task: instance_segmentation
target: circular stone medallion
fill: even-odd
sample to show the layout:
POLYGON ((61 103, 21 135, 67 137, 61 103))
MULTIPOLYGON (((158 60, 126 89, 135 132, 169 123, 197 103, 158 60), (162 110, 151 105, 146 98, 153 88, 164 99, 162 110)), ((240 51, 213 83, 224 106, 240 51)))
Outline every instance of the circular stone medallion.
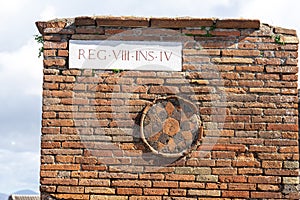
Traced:
POLYGON ((191 102, 187 100, 180 97, 174 96, 165 97, 156 99, 153 103, 147 106, 144 110, 142 114, 141 121, 141 138, 147 145, 153 153, 168 157, 176 157, 184 155, 184 153, 191 149, 194 143, 195 144, 197 140, 201 139, 202 132, 201 125, 201 121, 198 112, 197 107, 191 102))

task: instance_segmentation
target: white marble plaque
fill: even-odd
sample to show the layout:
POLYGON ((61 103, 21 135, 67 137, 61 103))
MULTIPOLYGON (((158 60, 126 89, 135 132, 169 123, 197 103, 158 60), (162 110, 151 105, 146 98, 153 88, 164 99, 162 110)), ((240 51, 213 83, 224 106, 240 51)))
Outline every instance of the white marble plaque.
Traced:
POLYGON ((167 42, 145 41, 131 41, 93 40, 69 40, 69 68, 90 69, 109 69, 132 70, 168 71, 182 71, 182 44, 179 42, 167 42))

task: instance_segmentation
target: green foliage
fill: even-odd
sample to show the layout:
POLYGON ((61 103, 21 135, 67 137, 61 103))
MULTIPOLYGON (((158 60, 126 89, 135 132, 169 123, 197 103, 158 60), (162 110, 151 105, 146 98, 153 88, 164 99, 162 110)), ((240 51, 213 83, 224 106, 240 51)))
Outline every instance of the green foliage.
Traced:
POLYGON ((208 30, 207 33, 203 36, 208 37, 212 37, 212 35, 208 30))
POLYGON ((208 29, 211 31, 215 30, 216 28, 216 24, 214 24, 208 29))
POLYGON ((42 47, 39 48, 39 52, 38 57, 39 59, 44 51, 43 44, 44 46, 44 40, 42 35, 35 35, 35 38, 34 38, 38 44, 42 44, 42 47))
POLYGON ((264 57, 264 52, 262 51, 260 51, 260 57, 264 57))
POLYGON ((187 36, 195 36, 206 37, 210 37, 214 36, 209 32, 215 30, 216 28, 216 24, 213 24, 213 25, 209 27, 201 26, 200 29, 207 32, 206 33, 205 35, 197 34, 184 34, 187 36))
POLYGON ((279 44, 284 45, 285 43, 281 41, 281 36, 280 35, 276 35, 274 36, 273 36, 275 43, 279 44))
POLYGON ((113 73, 119 73, 123 71, 124 70, 116 69, 112 69, 113 73))
POLYGON ((205 33, 204 37, 212 37, 213 35, 212 36, 211 31, 214 31, 216 28, 216 24, 214 24, 211 26, 203 29, 201 26, 201 30, 206 30, 206 35, 205 33))
POLYGON ((183 35, 187 36, 195 36, 195 34, 193 34, 192 34, 187 33, 183 35))

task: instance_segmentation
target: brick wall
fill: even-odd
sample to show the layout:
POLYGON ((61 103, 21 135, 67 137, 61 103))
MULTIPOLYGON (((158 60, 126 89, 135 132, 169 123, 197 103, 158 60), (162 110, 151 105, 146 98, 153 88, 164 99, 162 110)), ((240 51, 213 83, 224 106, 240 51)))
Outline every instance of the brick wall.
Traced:
POLYGON ((256 20, 235 19, 231 20, 180 18, 172 19, 162 18, 108 17, 78 17, 74 19, 62 19, 45 22, 36 22, 37 26, 44 39, 44 68, 41 167, 40 177, 42 199, 51 199, 161 200, 198 199, 300 199, 298 188, 299 180, 297 71, 298 41, 295 31, 263 24, 256 20), (76 40, 97 40, 172 41, 181 42, 183 46, 182 71, 178 72, 132 70, 117 72, 109 70, 89 69, 69 69, 68 60, 69 39, 76 40), (155 114, 158 109, 166 109, 166 113, 178 111, 183 107, 187 107, 187 116, 199 116, 196 121, 190 117, 185 118, 188 128, 184 128, 180 120, 166 123, 171 125, 166 132, 172 135, 172 129, 180 123, 181 139, 169 136, 167 140, 160 136, 153 140, 140 132, 147 132, 147 124, 151 124, 151 132, 155 128, 157 116, 161 120, 161 115, 155 114), (165 153, 152 151, 151 144, 156 149, 167 147, 165 153), (191 127, 196 124, 195 132, 191 127))

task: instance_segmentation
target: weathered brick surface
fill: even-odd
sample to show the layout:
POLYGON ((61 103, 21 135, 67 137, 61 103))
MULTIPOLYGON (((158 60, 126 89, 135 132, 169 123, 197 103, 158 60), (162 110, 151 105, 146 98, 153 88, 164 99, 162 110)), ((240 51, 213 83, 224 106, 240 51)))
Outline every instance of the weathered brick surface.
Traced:
POLYGON ((297 71, 298 41, 295 30, 261 24, 258 20, 234 19, 152 18, 118 17, 96 16, 36 23, 44 39, 44 68, 41 167, 40 181, 42 197, 60 199, 148 200, 243 199, 299 199, 299 176, 297 71), (142 40, 189 41, 183 45, 183 67, 181 72, 125 71, 119 73, 92 69, 68 69, 69 39, 91 40, 96 39, 102 40, 114 38, 125 40, 142 40), (203 139, 182 158, 173 160, 160 159, 160 163, 155 163, 140 137, 139 121, 142 110, 156 98, 168 95, 182 95, 196 104, 203 126, 203 139), (143 34, 134 33, 134 28, 143 29, 143 34), (279 34, 282 43, 276 43, 274 39, 279 34))

